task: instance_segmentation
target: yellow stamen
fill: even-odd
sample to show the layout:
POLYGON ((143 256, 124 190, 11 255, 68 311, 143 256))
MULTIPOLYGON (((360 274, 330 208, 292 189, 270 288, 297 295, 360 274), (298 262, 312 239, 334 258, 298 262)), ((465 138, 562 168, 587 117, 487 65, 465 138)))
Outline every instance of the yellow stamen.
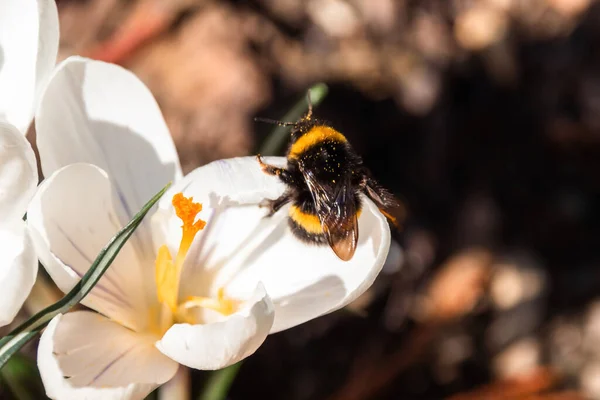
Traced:
POLYGON ((155 264, 155 276, 157 288, 157 295, 159 302, 167 304, 173 313, 177 312, 178 300, 179 282, 182 269, 185 258, 197 233, 204 228, 206 222, 200 219, 195 221, 197 215, 202 209, 201 203, 194 203, 192 197, 186 198, 182 193, 178 193, 173 196, 172 203, 175 209, 177 216, 183 221, 182 230, 182 237, 178 251, 174 263, 170 252, 165 244, 159 248, 155 264))
POLYGON ((188 297, 186 301, 180 305, 181 308, 188 309, 195 307, 199 307, 211 309, 220 313, 226 316, 234 313, 239 305, 237 300, 225 297, 223 288, 219 288, 217 296, 217 299, 205 297, 200 297, 194 296, 188 297))
POLYGON ((223 315, 231 315, 238 309, 240 302, 225 296, 223 287, 218 291, 217 298, 191 296, 186 299, 183 303, 179 303, 178 295, 182 269, 187 254, 197 233, 205 227, 206 222, 200 219, 196 220, 197 215, 202 211, 202 204, 194 203, 192 197, 185 198, 181 192, 173 196, 172 203, 176 213, 182 222, 182 236, 178 251, 174 259, 166 245, 161 246, 158 250, 155 266, 155 276, 158 300, 160 304, 159 308, 154 312, 157 317, 152 329, 162 335, 175 321, 197 323, 189 312, 191 308, 199 307, 211 309, 223 315))
POLYGON ((157 289, 157 295, 160 303, 166 303, 173 310, 177 306, 176 299, 173 299, 171 295, 174 291, 177 285, 175 273, 171 255, 166 245, 164 245, 159 248, 155 264, 155 278, 157 289))

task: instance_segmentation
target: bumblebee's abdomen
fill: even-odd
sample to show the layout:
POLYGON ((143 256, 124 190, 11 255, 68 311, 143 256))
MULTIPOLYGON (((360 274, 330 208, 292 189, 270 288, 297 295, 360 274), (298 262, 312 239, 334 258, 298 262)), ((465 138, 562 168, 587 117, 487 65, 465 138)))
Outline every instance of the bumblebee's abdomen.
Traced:
POLYGON ((303 201, 299 199, 292 204, 289 209, 289 216, 288 221, 290 228, 296 237, 306 242, 310 242, 320 244, 324 244, 327 242, 319 219, 314 210, 313 204, 308 200, 303 201))
POLYGON ((302 206, 295 203, 290 206, 289 211, 289 215, 290 219, 300 226, 306 231, 313 234, 323 234, 321 223, 318 217, 314 212, 308 211, 304 211, 302 206))
MULTIPOLYGON (((293 234, 301 240, 308 243, 323 244, 327 244, 327 238, 323 230, 321 222, 315 210, 315 207, 309 193, 304 193, 310 197, 299 195, 289 208, 288 215, 288 223, 293 234)), ((357 194, 356 196, 356 214, 358 218, 362 210, 362 204, 357 194)))

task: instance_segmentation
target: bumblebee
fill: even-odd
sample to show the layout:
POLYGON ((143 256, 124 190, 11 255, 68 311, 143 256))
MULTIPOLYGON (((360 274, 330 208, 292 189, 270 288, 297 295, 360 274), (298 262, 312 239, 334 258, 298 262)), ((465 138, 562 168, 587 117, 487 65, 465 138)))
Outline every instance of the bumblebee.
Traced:
POLYGON ((337 256, 344 261, 351 260, 357 247, 359 232, 358 220, 362 206, 360 194, 364 194, 370 198, 393 224, 397 226, 399 203, 390 192, 378 184, 364 165, 362 159, 354 150, 345 136, 324 122, 312 117, 312 103, 308 92, 308 112, 298 122, 283 122, 260 118, 255 120, 291 127, 291 140, 286 153, 287 166, 282 168, 264 163, 258 154, 257 159, 263 172, 276 176, 287 186, 286 191, 278 198, 273 200, 267 199, 262 204, 270 209, 266 217, 271 216, 288 203, 290 203, 288 223, 294 235, 304 242, 322 245, 328 244, 337 256))

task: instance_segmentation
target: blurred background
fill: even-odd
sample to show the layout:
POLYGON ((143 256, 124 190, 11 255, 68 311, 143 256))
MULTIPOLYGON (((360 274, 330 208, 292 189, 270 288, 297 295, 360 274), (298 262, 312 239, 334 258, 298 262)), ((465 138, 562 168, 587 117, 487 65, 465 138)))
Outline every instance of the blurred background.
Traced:
MULTIPOLYGON (((303 400, 424 399, 600 399, 600 3, 589 0, 57 0, 62 33, 59 60, 75 53, 120 64, 136 73, 154 93, 172 132, 185 172, 216 159, 257 154, 273 127, 253 122, 253 117, 282 118, 316 82, 326 82, 330 92, 315 113, 345 134, 377 178, 401 199, 407 212, 384 270, 372 288, 348 308, 269 338, 256 354, 243 362, 227 398, 234 400, 251 398, 303 400)), ((25 351, 18 366, 4 373, 18 376, 0 389, 2 398, 15 398, 15 383, 35 388, 35 367, 25 351)), ((194 372, 193 392, 199 394, 209 374, 194 372)))

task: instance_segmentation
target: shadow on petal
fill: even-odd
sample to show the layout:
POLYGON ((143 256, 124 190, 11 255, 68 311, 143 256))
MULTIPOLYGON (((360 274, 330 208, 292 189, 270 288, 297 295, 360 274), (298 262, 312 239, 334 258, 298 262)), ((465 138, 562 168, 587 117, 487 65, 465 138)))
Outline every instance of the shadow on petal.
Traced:
MULTIPOLYGON (((114 193, 114 198, 120 221, 124 226, 145 205, 147 201, 167 184, 175 179, 176 167, 172 164, 163 164, 152 144, 126 127, 98 121, 90 121, 89 125, 91 130, 104 138, 98 140, 98 149, 106 161, 105 165, 100 165, 107 173, 113 183, 114 193)), ((132 238, 134 245, 139 251, 141 256, 149 256, 151 260, 154 255, 151 236, 150 219, 145 219, 132 238)))
POLYGON ((342 280, 337 276, 326 276, 313 284, 289 295, 273 299, 275 310, 275 319, 270 333, 278 332, 300 324, 312 319, 329 313, 339 309, 347 295, 347 290, 342 280))
MULTIPOLYGON (((161 113, 151 93, 135 75, 117 66, 78 57, 70 57, 61 64, 53 75, 43 96, 36 117, 37 140, 43 172, 46 176, 67 165, 80 162, 93 164, 103 169, 110 177, 115 189, 116 204, 120 204, 119 217, 122 224, 127 223, 151 197, 168 183, 181 178, 181 171, 177 154, 169 132, 161 113)), ((152 243, 148 229, 143 228, 149 222, 145 221, 135 234, 135 244, 142 254, 149 254, 153 258, 152 243)))

